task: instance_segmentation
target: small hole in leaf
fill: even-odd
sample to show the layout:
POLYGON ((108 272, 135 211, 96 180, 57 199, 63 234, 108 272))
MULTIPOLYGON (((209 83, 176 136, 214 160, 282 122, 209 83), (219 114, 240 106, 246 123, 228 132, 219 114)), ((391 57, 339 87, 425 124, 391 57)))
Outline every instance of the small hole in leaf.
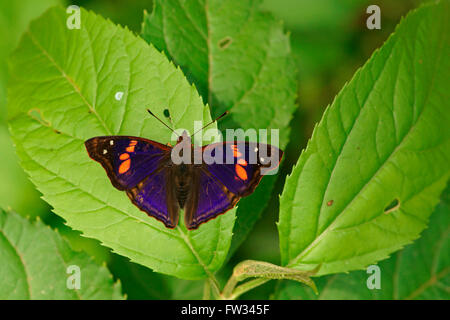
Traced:
POLYGON ((163 112, 164 116, 167 118, 171 117, 170 116, 170 113, 168 109, 165 109, 163 112))
POLYGON ((218 45, 220 49, 226 49, 232 42, 232 38, 228 36, 224 38, 218 42, 218 45))
POLYGON ((400 203, 398 199, 395 199, 384 209, 384 213, 387 214, 398 209, 400 207, 400 203))

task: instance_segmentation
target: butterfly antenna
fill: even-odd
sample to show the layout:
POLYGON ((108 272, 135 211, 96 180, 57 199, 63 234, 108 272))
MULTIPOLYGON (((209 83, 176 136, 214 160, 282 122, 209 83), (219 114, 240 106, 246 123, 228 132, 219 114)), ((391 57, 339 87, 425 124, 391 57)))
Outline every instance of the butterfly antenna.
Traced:
POLYGON ((193 136, 197 133, 201 131, 205 128, 217 121, 225 116, 230 112, 228 110, 226 111, 221 115, 209 123, 204 126, 193 134, 192 136, 193 136))
POLYGON ((175 131, 175 130, 170 127, 160 119, 154 114, 150 111, 152 110, 147 109, 148 113, 158 120, 161 123, 166 127, 176 134, 178 135, 175 131))

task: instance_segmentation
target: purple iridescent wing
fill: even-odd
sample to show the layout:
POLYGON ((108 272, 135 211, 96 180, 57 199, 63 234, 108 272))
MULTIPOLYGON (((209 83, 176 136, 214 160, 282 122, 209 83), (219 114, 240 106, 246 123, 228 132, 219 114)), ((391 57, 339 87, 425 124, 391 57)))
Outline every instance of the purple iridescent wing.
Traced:
POLYGON ((188 229, 196 229, 201 224, 225 212, 234 207, 241 197, 249 196, 255 189, 261 180, 264 174, 273 173, 281 161, 282 151, 275 147, 269 145, 247 142, 229 142, 209 145, 202 148, 203 160, 203 165, 194 171, 193 188, 191 196, 187 201, 185 209, 185 222, 188 229))
POLYGON ((220 181, 232 192, 241 197, 245 197, 253 192, 265 174, 274 174, 280 163, 283 153, 280 149, 270 145, 251 142, 226 142, 213 144, 203 147, 203 160, 207 169, 214 177, 220 181))
POLYGON ((200 224, 210 220, 220 214, 224 213, 235 206, 240 197, 230 191, 218 180, 207 171, 202 168, 198 168, 194 170, 192 188, 187 200, 185 207, 185 224, 188 229, 196 229, 200 224))
POLYGON ((153 141, 141 138, 125 136, 105 136, 103 137, 95 137, 88 140, 85 143, 89 156, 94 160, 100 163, 106 171, 113 185, 120 190, 127 190, 135 186, 149 175, 160 167, 162 162, 170 157, 170 149, 169 147, 153 141))
POLYGON ((153 141, 137 137, 121 136, 106 136, 91 138, 84 143, 90 157, 102 165, 115 188, 126 191, 132 202, 142 210, 148 214, 163 222, 167 227, 175 227, 178 220, 178 208, 175 201, 173 201, 173 192, 166 187, 167 180, 170 174, 166 169, 166 165, 170 160, 170 147, 153 141), (175 205, 168 205, 168 203, 174 203, 175 205))
POLYGON ((173 170, 169 168, 164 169, 159 169, 155 171, 143 181, 141 182, 135 187, 127 191, 127 194, 133 203, 139 208, 164 223, 166 227, 173 228, 178 224, 179 214, 179 207, 176 198, 171 175, 173 174, 173 170))

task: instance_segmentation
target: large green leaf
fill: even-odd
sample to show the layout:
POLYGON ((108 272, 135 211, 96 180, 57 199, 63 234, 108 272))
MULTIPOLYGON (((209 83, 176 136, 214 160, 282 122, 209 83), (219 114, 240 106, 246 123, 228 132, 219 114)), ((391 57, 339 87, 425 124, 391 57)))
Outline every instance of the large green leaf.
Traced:
MULTIPOLYGON (((244 0, 223 1, 219 0, 201 0, 183 1, 175 0, 163 1, 155 0, 152 14, 145 16, 142 34, 143 38, 152 43, 184 70, 189 80, 196 85, 204 100, 211 106, 213 114, 218 115, 227 110, 231 112, 230 116, 221 121, 221 128, 264 129, 279 129, 281 149, 287 146, 289 134, 289 123, 295 108, 296 86, 296 69, 291 53, 288 35, 283 32, 282 24, 270 15, 259 10, 260 1, 244 0)), ((275 181, 275 177, 266 177, 253 195, 241 200, 237 213, 237 218, 231 252, 235 250, 252 228, 267 203, 275 181)))
POLYGON ((0 2, 0 29, 5 31, 0 39, 0 120, 4 120, 5 116, 6 98, 7 70, 7 59, 11 52, 17 44, 20 36, 28 24, 30 20, 40 15, 49 7, 63 2, 63 0, 43 0, 39 1, 29 0, 24 0, 20 1, 4 1, 0 2))
POLYGON ((32 223, 15 213, 0 210, 0 299, 123 299, 120 283, 115 284, 112 277, 107 268, 98 265, 85 253, 73 251, 65 240, 57 233, 39 221, 32 223), (80 283, 79 289, 69 289, 67 285, 70 276, 74 275, 71 265, 79 267, 80 283))
POLYGON ((0 30, 4 30, 0 39, 0 142, 2 166, 0 166, 0 175, 2 182, 0 189, 0 207, 6 208, 11 206, 17 213, 32 215, 36 215, 48 212, 48 208, 43 201, 39 198, 39 194, 28 180, 23 170, 18 164, 18 160, 13 148, 6 124, 6 97, 8 73, 7 72, 7 61, 8 57, 17 44, 21 35, 30 21, 40 15, 49 7, 63 1, 61 0, 44 0, 40 1, 30 0, 24 0, 20 1, 0 1, 0 30))
POLYGON ((320 278, 316 281, 320 293, 317 297, 311 289, 296 282, 286 282, 280 283, 274 297, 278 299, 401 299, 450 299, 450 240, 450 205, 449 192, 438 206, 430 219, 429 227, 423 233, 421 238, 389 259, 379 263, 380 273, 380 288, 369 290, 366 284, 368 279, 371 275, 364 271, 355 271, 348 274, 333 275, 320 278))
POLYGON ((450 151, 450 131, 444 129, 450 127, 450 116, 447 105, 450 98, 448 87, 450 64, 449 17, 450 9, 447 0, 440 3, 425 6, 408 15, 399 26, 394 34, 342 90, 328 109, 314 131, 312 138, 286 182, 280 201, 280 219, 279 223, 280 245, 283 265, 308 270, 322 262, 319 274, 337 273, 361 268, 380 260, 419 237, 449 177, 450 151))
POLYGON ((196 231, 187 231, 184 226, 169 229, 134 206, 125 194, 113 188, 103 169, 88 157, 84 144, 85 140, 94 136, 116 134, 141 136, 165 143, 170 141, 171 131, 146 114, 145 108, 149 107, 163 119, 165 108, 170 111, 169 123, 175 127, 193 131, 194 120, 210 121, 209 109, 204 106, 194 87, 190 86, 180 70, 167 61, 166 57, 127 30, 117 26, 92 13, 81 10, 81 30, 66 28, 67 13, 61 8, 53 8, 31 24, 11 60, 11 79, 9 94, 10 127, 22 165, 44 197, 73 229, 82 231, 85 236, 95 238, 116 252, 156 271, 188 279, 205 277, 219 268, 225 259, 230 244, 235 212, 230 212, 203 225, 196 231), (116 92, 124 92, 122 99, 117 99, 116 92))

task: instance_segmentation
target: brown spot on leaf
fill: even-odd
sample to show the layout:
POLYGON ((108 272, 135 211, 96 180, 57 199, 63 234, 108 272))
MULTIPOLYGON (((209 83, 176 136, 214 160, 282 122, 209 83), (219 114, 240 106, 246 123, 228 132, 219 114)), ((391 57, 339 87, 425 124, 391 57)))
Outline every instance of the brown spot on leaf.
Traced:
POLYGON ((228 36, 224 38, 218 42, 218 45, 220 49, 226 49, 232 42, 232 38, 228 36))

